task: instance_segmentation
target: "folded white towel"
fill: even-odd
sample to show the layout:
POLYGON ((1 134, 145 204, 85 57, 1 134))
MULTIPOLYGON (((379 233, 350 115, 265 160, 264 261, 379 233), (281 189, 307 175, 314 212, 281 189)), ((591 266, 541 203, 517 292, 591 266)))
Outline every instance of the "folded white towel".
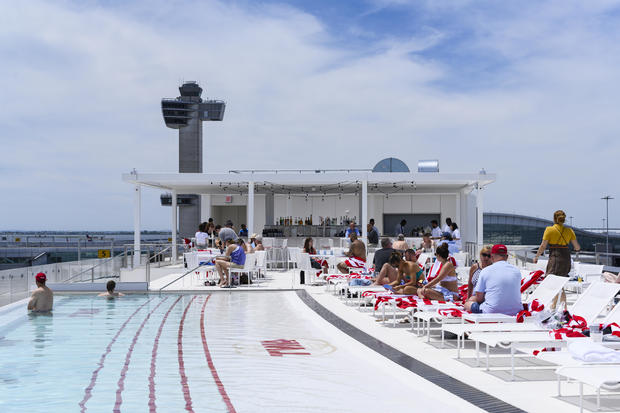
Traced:
POLYGON ((597 343, 591 341, 589 340, 574 340, 568 344, 568 349, 574 359, 580 360, 585 362, 600 363, 620 363, 620 353, 614 350, 597 343))

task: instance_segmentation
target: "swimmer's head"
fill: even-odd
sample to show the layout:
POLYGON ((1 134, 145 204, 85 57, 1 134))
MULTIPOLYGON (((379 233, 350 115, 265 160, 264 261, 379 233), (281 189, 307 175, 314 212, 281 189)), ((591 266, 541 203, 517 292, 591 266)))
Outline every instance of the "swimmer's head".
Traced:
POLYGON ((106 287, 106 288, 109 293, 113 293, 116 286, 116 285, 115 281, 111 280, 107 282, 106 287))
POLYGON ((45 285, 47 278, 46 279, 46 274, 42 272, 40 272, 35 276, 35 280, 37 284, 45 285))

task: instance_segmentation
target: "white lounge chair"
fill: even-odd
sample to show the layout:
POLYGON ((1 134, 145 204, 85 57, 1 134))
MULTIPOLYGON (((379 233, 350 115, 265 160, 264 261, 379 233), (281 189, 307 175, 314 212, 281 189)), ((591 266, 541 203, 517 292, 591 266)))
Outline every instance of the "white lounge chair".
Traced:
POLYGON ((597 389, 597 410, 600 409, 600 389, 611 390, 620 390, 620 364, 613 364, 611 365, 595 365, 573 366, 567 366, 561 367, 556 370, 556 374, 579 382, 579 404, 580 412, 583 412, 583 384, 589 385, 597 389))
MULTIPOLYGON (((566 340, 557 340, 549 335, 549 331, 527 331, 523 332, 474 332, 469 335, 470 339, 477 342, 477 354, 479 357, 479 343, 486 344, 486 367, 488 371, 489 353, 489 347, 495 347, 510 348, 511 354, 511 377, 514 378, 514 353, 517 347, 560 347, 566 344, 566 340)), ((588 288, 570 308, 571 314, 583 317, 589 325, 592 323, 620 290, 620 284, 614 284, 598 282, 592 284, 588 288)))
MULTIPOLYGON (((516 317, 502 314, 474 314, 463 312, 461 317, 445 316, 437 311, 452 307, 459 308, 453 304, 448 304, 439 306, 422 306, 410 309, 412 319, 411 328, 413 331, 413 317, 418 321, 418 332, 420 320, 426 328, 427 341, 430 341, 430 326, 431 322, 441 323, 440 328, 442 332, 442 347, 444 338, 444 326, 454 324, 455 319, 465 322, 476 324, 489 323, 507 323, 516 322, 516 317)), ((542 304, 547 305, 561 291, 562 287, 568 279, 565 277, 552 276, 545 284, 543 289, 539 290, 544 281, 537 286, 534 291, 537 292, 530 295, 528 302, 530 304, 535 300, 542 304)), ((457 327, 457 341, 457 345, 460 337, 469 331, 458 332, 462 327, 457 327)), ((527 287, 528 283, 527 281, 521 285, 522 291, 532 287, 527 287)), ((526 274, 533 277, 534 272, 526 274)), ((460 347, 459 349, 459 358, 460 356, 460 347)), ((532 283, 532 286, 537 284, 532 283)))
MULTIPOLYGON (((514 316, 508 316, 501 314, 474 314, 466 313, 461 317, 464 323, 458 324, 442 324, 442 345, 445 331, 457 335, 457 347, 458 349, 457 358, 460 358, 461 338, 466 334, 470 334, 474 332, 517 331, 537 331, 542 330, 538 325, 530 322, 521 323, 517 323, 514 316)), ((568 280, 568 278, 554 275, 548 275, 536 288, 529 298, 528 303, 530 305, 535 301, 545 306, 549 305, 553 299, 561 290, 568 280)))

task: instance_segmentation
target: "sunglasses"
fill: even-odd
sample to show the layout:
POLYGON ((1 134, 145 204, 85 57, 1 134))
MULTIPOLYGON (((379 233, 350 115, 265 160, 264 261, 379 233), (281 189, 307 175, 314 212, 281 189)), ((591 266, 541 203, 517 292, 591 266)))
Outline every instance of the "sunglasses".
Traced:
POLYGON ((491 256, 491 254, 485 253, 481 253, 482 258, 483 257, 490 258, 491 256))

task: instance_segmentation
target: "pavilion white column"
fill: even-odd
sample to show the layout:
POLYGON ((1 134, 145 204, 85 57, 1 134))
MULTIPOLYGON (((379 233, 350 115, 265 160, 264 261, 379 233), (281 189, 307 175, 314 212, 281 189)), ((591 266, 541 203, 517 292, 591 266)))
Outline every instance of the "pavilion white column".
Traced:
POLYGON ((171 248, 172 264, 176 264, 177 260, 177 226, 178 228, 177 219, 178 210, 177 203, 177 191, 172 189, 171 198, 171 225, 172 229, 171 248))
POLYGON ((133 267, 137 267, 140 265, 141 249, 141 186, 137 184, 134 188, 134 242, 133 263, 133 267))
POLYGON ((201 197, 200 204, 201 210, 200 214, 201 218, 200 217, 200 222, 204 222, 208 221, 208 219, 213 217, 212 214, 212 209, 211 194, 203 194, 199 196, 201 197))
POLYGON ((456 214, 455 221, 459 227, 461 234, 463 231, 463 226, 462 228, 463 221, 461 215, 461 191, 459 190, 456 194, 455 199, 456 197, 456 210, 455 208, 456 214))
POLYGON ((248 185, 247 212, 247 218, 246 220, 247 224, 248 236, 254 233, 254 206, 255 208, 254 201, 254 181, 249 181, 248 185))
POLYGON ((368 233, 367 228, 367 224, 369 219, 368 214, 368 180, 362 181, 362 186, 361 197, 362 197, 360 217, 360 224, 362 228, 362 236, 365 241, 366 239, 366 245, 368 245, 367 239, 368 233))
POLYGON ((477 238, 478 252, 482 248, 483 244, 483 188, 482 186, 478 181, 477 186, 477 195, 476 199, 477 209, 477 235, 476 240, 477 238))

